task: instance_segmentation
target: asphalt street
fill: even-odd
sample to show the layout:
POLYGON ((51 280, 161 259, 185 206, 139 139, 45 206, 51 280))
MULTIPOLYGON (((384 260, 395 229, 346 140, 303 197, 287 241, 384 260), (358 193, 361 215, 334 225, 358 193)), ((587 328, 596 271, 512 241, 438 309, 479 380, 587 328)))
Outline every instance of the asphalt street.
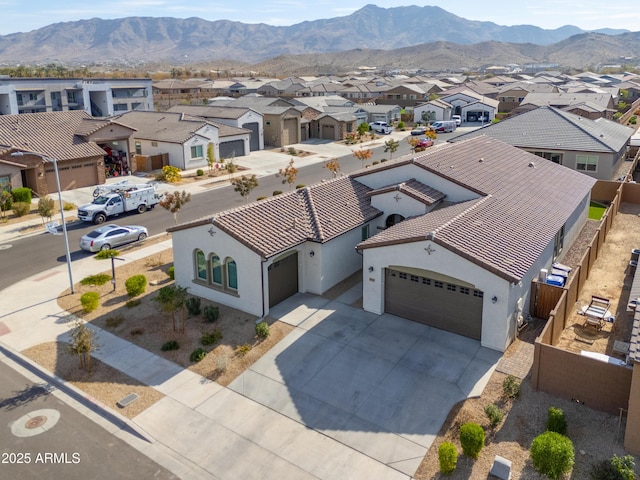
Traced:
POLYGON ((144 455, 53 395, 45 383, 39 384, 34 383, 0 361, 0 462, 0 479, 40 480, 47 479, 87 480, 114 479, 178 479, 174 475, 144 455))

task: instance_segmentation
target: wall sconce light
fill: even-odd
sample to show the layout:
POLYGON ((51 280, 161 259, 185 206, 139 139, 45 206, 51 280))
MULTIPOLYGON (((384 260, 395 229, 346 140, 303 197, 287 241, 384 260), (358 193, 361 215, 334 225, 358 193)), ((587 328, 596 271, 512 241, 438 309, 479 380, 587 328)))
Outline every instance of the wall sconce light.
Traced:
POLYGON ((493 304, 497 303, 498 299, 497 296, 493 296, 491 300, 493 304))
POLYGON ((371 265, 368 269, 369 272, 373 272, 374 271, 374 267, 372 266, 371 265))
POLYGON ((314 257, 315 253, 316 252, 313 251, 309 252, 310 257, 314 257))

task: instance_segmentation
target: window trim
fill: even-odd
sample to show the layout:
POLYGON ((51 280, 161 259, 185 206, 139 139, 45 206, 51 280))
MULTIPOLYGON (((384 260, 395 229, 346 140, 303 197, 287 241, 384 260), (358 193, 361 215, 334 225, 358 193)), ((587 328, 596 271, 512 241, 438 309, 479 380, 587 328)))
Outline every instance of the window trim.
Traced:
POLYGON ((597 173, 598 171, 599 156, 595 155, 576 155, 576 170, 583 172, 597 173), (589 168, 591 165, 593 168, 589 168))

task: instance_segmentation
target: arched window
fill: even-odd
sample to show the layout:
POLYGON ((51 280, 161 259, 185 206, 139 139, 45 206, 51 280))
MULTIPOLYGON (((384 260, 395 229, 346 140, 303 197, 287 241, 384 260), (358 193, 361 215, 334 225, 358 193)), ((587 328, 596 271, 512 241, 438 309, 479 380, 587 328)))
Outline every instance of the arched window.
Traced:
POLYGON ((220 259, 220 257, 215 254, 210 255, 211 281, 214 285, 221 286, 223 282, 222 279, 222 265, 220 259))
POLYGON ((402 215, 396 214, 392 214, 387 217, 385 224, 386 228, 388 228, 396 224, 401 222, 405 219, 402 215))
POLYGON ((231 289, 237 290, 238 286, 237 271, 236 261, 229 257, 226 261, 227 286, 227 287, 231 289))
POLYGON ((199 280, 207 282, 207 263, 206 258, 204 254, 201 250, 197 249, 195 252, 195 256, 196 278, 199 280))

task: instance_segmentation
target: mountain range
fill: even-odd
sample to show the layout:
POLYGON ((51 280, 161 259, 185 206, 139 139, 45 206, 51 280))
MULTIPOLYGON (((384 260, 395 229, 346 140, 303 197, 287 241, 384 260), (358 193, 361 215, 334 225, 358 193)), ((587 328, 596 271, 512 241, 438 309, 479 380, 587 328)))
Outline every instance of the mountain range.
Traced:
POLYGON ((433 64, 444 65, 448 68, 472 67, 488 63, 514 63, 550 61, 564 65, 559 49, 582 50, 579 62, 591 64, 611 61, 637 51, 637 35, 624 30, 604 29, 591 33, 569 25, 550 30, 529 25, 501 26, 491 22, 470 21, 434 6, 381 8, 374 5, 368 5, 348 16, 304 22, 289 26, 272 26, 264 24, 248 24, 226 20, 208 21, 197 18, 180 19, 176 18, 132 17, 110 20, 96 18, 54 24, 29 32, 0 36, 0 61, 5 64, 45 63, 60 62, 64 64, 123 63, 127 64, 165 62, 175 65, 196 64, 226 60, 238 65, 267 65, 279 57, 295 64, 314 62, 327 65, 348 60, 351 64, 393 65, 401 58, 403 68, 418 68, 433 64), (587 44, 593 44, 594 50, 589 53, 587 44))

